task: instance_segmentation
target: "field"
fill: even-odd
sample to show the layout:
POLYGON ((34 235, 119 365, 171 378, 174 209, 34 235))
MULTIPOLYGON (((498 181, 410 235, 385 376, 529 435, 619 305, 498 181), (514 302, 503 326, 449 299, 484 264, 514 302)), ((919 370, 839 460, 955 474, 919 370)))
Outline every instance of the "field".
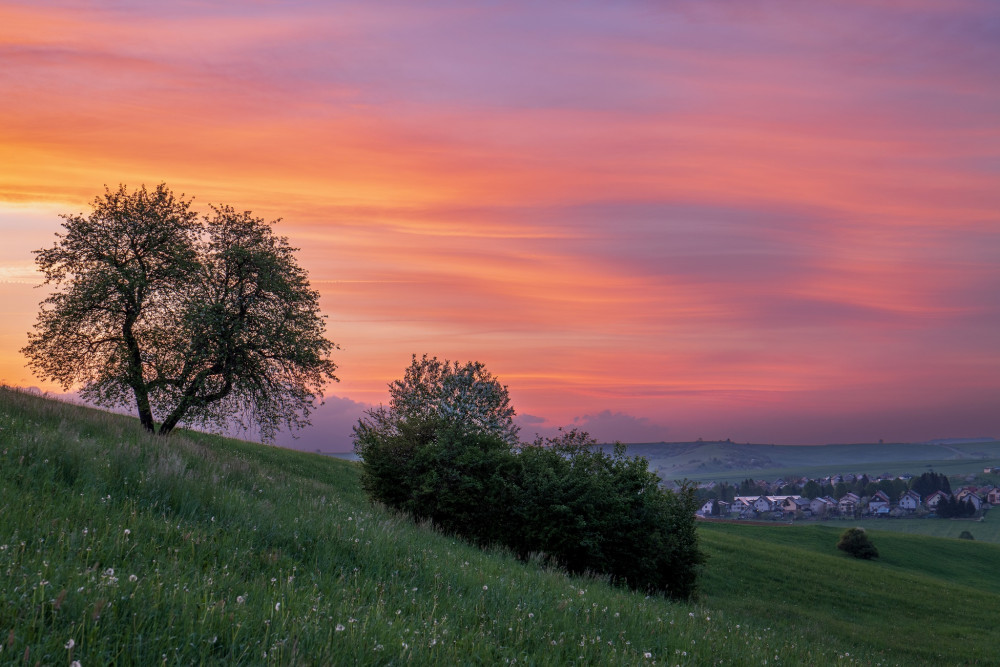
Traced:
POLYGON ((907 443, 804 446, 787 446, 715 442, 628 444, 628 455, 646 457, 652 470, 657 470, 664 480, 688 479, 695 481, 739 482, 748 477, 767 480, 805 476, 816 478, 839 473, 878 475, 884 473, 918 475, 931 469, 950 476, 982 473, 985 466, 1000 466, 1000 440, 943 444, 907 443))
POLYGON ((1000 545, 872 531, 883 558, 873 562, 855 561, 834 549, 840 525, 775 527, 702 525, 699 530, 708 557, 700 601, 687 605, 612 587, 599 579, 571 577, 498 551, 485 552, 369 505, 359 489, 356 463, 184 431, 164 440, 141 432, 134 420, 0 388, 0 664, 110 664, 555 664, 994 664, 1000 619, 1000 545))
MULTIPOLYGON (((898 532, 944 538, 958 538, 963 531, 969 531, 977 541, 1000 544, 1000 511, 990 510, 981 520, 967 519, 873 519, 851 520, 847 525, 864 527, 868 530, 898 532)), ((827 525, 840 526, 841 520, 831 520, 827 525)))

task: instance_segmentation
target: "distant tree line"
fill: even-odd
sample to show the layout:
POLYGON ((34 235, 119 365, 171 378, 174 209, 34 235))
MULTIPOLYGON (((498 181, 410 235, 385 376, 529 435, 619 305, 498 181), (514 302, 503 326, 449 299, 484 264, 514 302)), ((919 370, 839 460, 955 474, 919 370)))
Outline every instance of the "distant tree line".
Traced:
POLYGON ((923 498, 939 490, 951 494, 951 488, 947 475, 931 472, 926 472, 907 481, 901 478, 874 480, 863 474, 851 482, 824 483, 811 479, 801 486, 793 483, 783 485, 776 490, 748 477, 737 484, 721 483, 710 489, 698 489, 697 496, 699 503, 712 499, 732 502, 736 496, 787 495, 799 495, 811 499, 828 496, 839 499, 851 491, 860 497, 870 497, 878 491, 882 491, 891 499, 897 499, 908 490, 913 490, 923 498))

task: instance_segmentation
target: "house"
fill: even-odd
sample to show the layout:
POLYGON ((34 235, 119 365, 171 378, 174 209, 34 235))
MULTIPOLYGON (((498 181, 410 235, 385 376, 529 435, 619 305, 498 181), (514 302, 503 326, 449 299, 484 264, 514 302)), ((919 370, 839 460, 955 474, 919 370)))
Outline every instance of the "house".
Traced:
POLYGON ((938 490, 928 495, 924 502, 925 505, 928 509, 935 510, 940 501, 950 499, 950 494, 940 490, 938 490))
POLYGON ((874 514, 888 514, 890 507, 890 500, 886 494, 881 490, 877 490, 870 498, 868 506, 870 512, 874 514))
POLYGON ((973 489, 961 489, 956 495, 956 499, 960 502, 971 502, 978 513, 982 508, 983 500, 973 489))
POLYGON ((738 496, 734 499, 733 506, 733 510, 740 512, 741 515, 747 515, 772 511, 772 504, 766 496, 738 496))
POLYGON ((766 496, 760 496, 752 502, 752 507, 756 512, 760 513, 772 511, 774 508, 772 501, 766 496))
POLYGON ((716 500, 714 499, 709 499, 696 511, 696 515, 704 516, 708 516, 712 514, 716 500))
POLYGON ((809 499, 805 499, 798 495, 791 495, 784 498, 781 503, 781 511, 786 512, 796 513, 799 512, 811 512, 809 499))
POLYGON ((843 514, 854 514, 856 511, 860 503, 860 497, 852 492, 849 492, 838 500, 838 509, 843 514))
POLYGON ((809 504, 812 514, 816 516, 823 516, 836 510, 838 506, 837 501, 829 496, 812 499, 809 504))
POLYGON ((898 506, 901 509, 908 512, 915 512, 921 505, 921 498, 919 494, 912 490, 909 490, 901 495, 898 506))
POLYGON ((1000 505, 1000 488, 994 488, 988 492, 986 500, 992 505, 1000 505))

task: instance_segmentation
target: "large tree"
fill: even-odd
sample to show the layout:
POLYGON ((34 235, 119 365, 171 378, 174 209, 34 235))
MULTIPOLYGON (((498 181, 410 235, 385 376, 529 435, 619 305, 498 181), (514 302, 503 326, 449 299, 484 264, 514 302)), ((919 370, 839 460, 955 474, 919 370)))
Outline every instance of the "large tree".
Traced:
POLYGON ((55 291, 43 301, 37 322, 23 351, 37 375, 68 388, 80 384, 84 398, 109 407, 134 405, 143 428, 165 434, 181 423, 220 427, 234 419, 244 426, 255 426, 266 439, 282 426, 303 427, 328 381, 336 381, 334 364, 328 356, 337 347, 325 338, 325 326, 317 298, 286 239, 273 233, 272 223, 226 206, 215 207, 200 220, 188 201, 161 184, 151 191, 143 187, 130 192, 124 185, 95 198, 91 215, 64 215, 63 229, 53 247, 35 251, 37 265, 55 291))

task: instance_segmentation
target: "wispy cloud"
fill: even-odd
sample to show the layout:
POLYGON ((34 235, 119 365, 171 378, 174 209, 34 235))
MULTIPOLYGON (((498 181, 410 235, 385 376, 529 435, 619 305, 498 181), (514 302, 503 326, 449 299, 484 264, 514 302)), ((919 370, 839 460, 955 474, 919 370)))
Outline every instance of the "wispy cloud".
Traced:
MULTIPOLYGON (((742 437, 739 425, 770 440, 825 441, 829 423, 878 422, 905 430, 903 404, 922 406, 956 428, 934 405, 971 416, 978 396, 996 394, 1000 365, 994 334, 1000 324, 1000 188, 1000 11, 983 2, 781 4, 765 1, 737 3, 522 5, 263 3, 0 4, 0 200, 79 211, 105 184, 166 182, 198 197, 195 205, 224 201, 278 218, 322 294, 333 339, 342 345, 339 393, 366 404, 384 400, 386 382, 399 375, 413 352, 484 361, 509 384, 518 408, 556 425, 585 414, 630 433, 669 425, 671 437, 742 437)), ((29 250, 48 244, 58 221, 22 216, 4 227, 0 280, 8 290, 23 289, 29 250)), ((20 313, 7 327, 25 328, 38 293, 10 293, 20 313)), ((0 355, 10 369, 18 362, 12 330, 0 355)), ((996 416, 968 419, 1000 431, 996 416)))

